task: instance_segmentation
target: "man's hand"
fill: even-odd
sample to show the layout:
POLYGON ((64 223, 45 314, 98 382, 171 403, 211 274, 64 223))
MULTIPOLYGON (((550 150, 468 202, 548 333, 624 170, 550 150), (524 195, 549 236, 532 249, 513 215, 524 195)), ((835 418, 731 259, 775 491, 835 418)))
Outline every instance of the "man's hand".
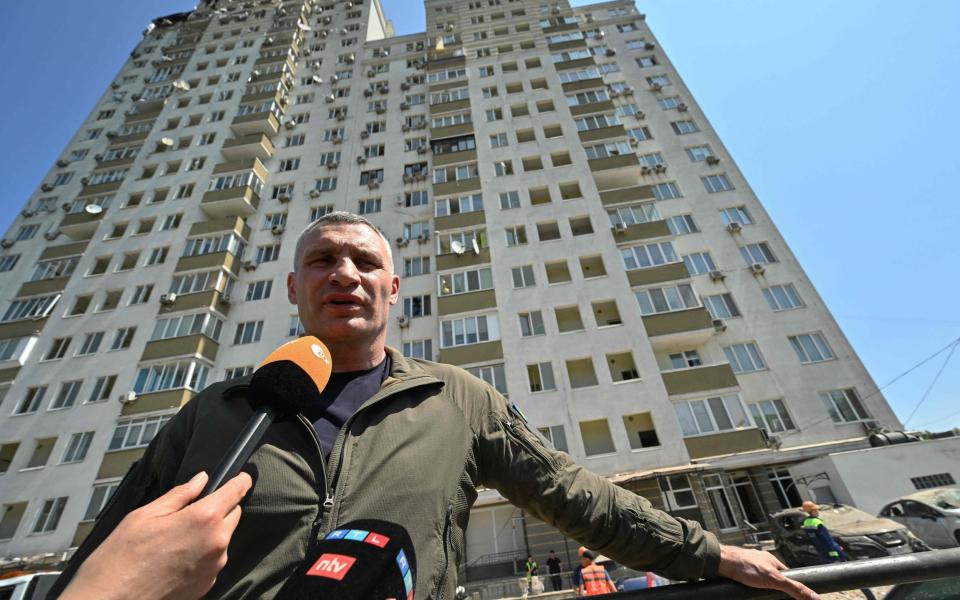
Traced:
POLYGON ((172 489, 156 500, 128 514, 100 546, 81 566, 70 584, 62 595, 61 600, 183 600, 199 598, 212 588, 217 576, 227 561, 227 547, 240 518, 241 511, 239 503, 253 484, 250 476, 243 472, 232 479, 215 492, 191 505, 202 491, 209 477, 202 471, 186 483, 172 489))
POLYGON ((751 587, 778 590, 797 600, 819 600, 819 596, 812 590, 800 583, 784 576, 780 571, 788 568, 770 553, 756 550, 724 545, 721 549, 721 556, 718 574, 723 577, 730 579, 751 587))

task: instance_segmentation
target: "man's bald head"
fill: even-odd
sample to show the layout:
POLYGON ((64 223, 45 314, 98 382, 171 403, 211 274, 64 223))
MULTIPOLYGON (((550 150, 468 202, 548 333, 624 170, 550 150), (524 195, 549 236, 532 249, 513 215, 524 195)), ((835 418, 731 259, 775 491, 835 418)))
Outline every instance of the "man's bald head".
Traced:
POLYGON ((393 263, 392 250, 389 241, 373 223, 364 217, 356 214, 344 211, 335 211, 322 216, 308 225, 300 234, 297 241, 294 260, 293 271, 296 272, 300 264, 303 255, 305 240, 315 230, 325 226, 334 225, 364 225, 373 230, 383 241, 387 251, 387 256, 391 271, 393 270, 393 263))

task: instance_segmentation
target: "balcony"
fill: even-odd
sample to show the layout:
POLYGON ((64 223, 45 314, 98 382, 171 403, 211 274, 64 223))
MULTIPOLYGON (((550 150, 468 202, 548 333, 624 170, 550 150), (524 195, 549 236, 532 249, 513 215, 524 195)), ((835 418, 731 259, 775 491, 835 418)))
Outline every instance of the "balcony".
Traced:
POLYGON ((65 215, 59 225, 60 231, 73 240, 89 240, 94 234, 104 217, 107 211, 104 210, 97 214, 93 214, 83 211, 65 215))
POLYGON ((95 479, 120 478, 124 476, 134 462, 142 457, 146 448, 132 448, 134 449, 123 450, 105 453, 95 479))
MULTIPOLYGON (((688 279, 689 274, 684 263, 671 263, 654 267, 640 269, 636 269, 627 271, 628 280, 631 286, 640 286, 679 280, 688 279)), ((651 317, 663 315, 648 315, 651 317)))
POLYGON ((609 112, 615 110, 615 106, 611 99, 604 101, 582 104, 569 107, 571 114, 575 117, 598 112, 609 112))
POLYGON ((230 304, 223 302, 222 294, 216 290, 206 290, 208 291, 177 295, 176 299, 173 303, 161 305, 159 312, 160 315, 199 309, 212 309, 225 316, 229 313, 230 304))
POLYGON ((684 438, 684 442, 691 459, 698 459, 713 456, 720 456, 767 449, 766 443, 760 429, 754 428, 747 428, 738 430, 700 436, 684 438))
POLYGON ((94 196, 114 192, 120 188, 124 180, 119 180, 93 185, 85 185, 81 190, 77 197, 94 196))
POLYGON ((592 56, 583 58, 553 63, 556 71, 587 68, 587 67, 596 66, 596 62, 592 56))
POLYGON ((651 345, 656 350, 668 350, 695 347, 703 344, 713 336, 715 331, 710 314, 703 308, 697 308, 643 316, 642 320, 651 345))
POLYGON ((184 388, 179 388, 158 392, 140 394, 135 401, 124 403, 121 412, 121 416, 127 416, 148 413, 182 407, 194 397, 195 393, 184 388))
POLYGON ((439 362, 457 365, 463 365, 495 360, 503 358, 503 353, 501 341, 493 341, 441 349, 439 352, 439 362))
POLYGON ((236 256, 226 251, 190 256, 184 256, 179 259, 175 268, 175 273, 199 270, 212 270, 220 268, 224 268, 234 273, 237 273, 240 262, 236 256))
POLYGON ((478 310, 486 308, 496 308, 496 298, 494 290, 486 290, 439 297, 437 301, 438 309, 438 315, 446 315, 466 312, 478 310))
POLYGON ((473 122, 434 128, 430 129, 430 140, 437 140, 450 137, 457 137, 474 133, 473 122))
POLYGON ((267 161, 273 156, 275 149, 269 137, 261 133, 259 134, 255 133, 250 135, 228 139, 223 145, 221 152, 226 159, 232 161, 255 158, 261 161, 267 161))
POLYGON ((26 282, 21 286, 16 295, 18 297, 46 294, 62 291, 70 280, 70 276, 48 279, 37 281, 26 282))
POLYGON ((86 538, 92 530, 95 522, 91 521, 89 522, 85 522, 79 523, 75 532, 73 539, 71 543, 71 547, 78 547, 86 538))
POLYGON ((474 149, 470 149, 457 152, 446 152, 439 154, 434 154, 432 160, 432 165, 435 167, 439 167, 461 162, 475 162, 477 159, 477 151, 474 149))
POLYGON ((48 317, 37 319, 29 318, 0 324, 0 340, 12 338, 39 336, 40 333, 47 321, 48 317))
POLYGON ((205 358, 212 362, 216 360, 219 344, 206 336, 201 334, 191 335, 147 342, 140 360, 152 360, 177 357, 193 357, 197 356, 205 358))
POLYGON ((623 125, 616 125, 612 126, 587 130, 578 132, 579 137, 582 142, 587 142, 621 137, 625 137, 626 133, 623 125))
POLYGON ((434 104, 430 104, 430 114, 437 114, 462 110, 468 110, 471 105, 469 98, 456 100, 434 104))
POLYGON ((277 133, 279 128, 279 120, 272 112, 260 112, 236 117, 231 123, 231 131, 238 136, 244 136, 258 133, 273 137, 277 133))
POLYGON ((433 183, 433 192, 434 196, 438 196, 475 191, 481 190, 481 180, 478 176, 473 178, 457 181, 449 181, 442 183, 433 183))
POLYGON ((655 199, 651 186, 632 186, 618 189, 611 189, 600 192, 601 203, 605 206, 612 205, 634 201, 651 200, 655 199))
POLYGON ((587 43, 586 39, 574 39, 571 40, 560 42, 553 44, 548 44, 548 49, 551 53, 558 52, 571 48, 587 48, 587 43))
MULTIPOLYGON (((644 223, 638 223, 629 225, 622 229, 613 228, 615 239, 618 244, 622 243, 640 241, 652 238, 663 237, 671 235, 669 228, 664 220, 657 220, 644 223)), ((675 265, 672 272, 684 273, 678 277, 671 277, 671 279, 688 277, 686 269, 679 270, 675 265)), ((640 285, 657 281, 663 281, 663 279, 655 279, 654 281, 648 280, 644 282, 631 283, 634 285, 640 285)))
POLYGON ((605 88, 605 83, 601 77, 596 77, 594 78, 586 79, 564 83, 562 84, 562 88, 565 93, 573 92, 588 89, 605 88))
POLYGON ((434 222, 434 226, 437 231, 442 231, 484 224, 485 222, 485 212, 481 210, 458 213, 435 218, 434 222))
POLYGON ((214 220, 197 222, 191 225, 188 236, 192 237, 197 236, 202 236, 214 233, 220 233, 235 232, 245 240, 249 240, 250 234, 250 228, 242 217, 232 217, 232 216, 214 220))
POLYGON ((635 183, 641 175, 639 160, 633 152, 625 154, 616 155, 589 160, 588 164, 598 189, 621 188, 635 183))
POLYGON ((728 363, 695 367, 661 372, 661 376, 669 395, 677 395, 738 387, 738 382, 732 369, 728 363))
POLYGON ((471 249, 462 254, 449 253, 437 255, 436 260, 437 265, 436 268, 439 271, 449 269, 456 269, 490 263, 490 252, 489 248, 480 248, 479 253, 474 253, 471 249))
POLYGON ((250 186, 232 188, 206 192, 201 198, 201 210, 211 219, 233 217, 247 217, 256 213, 261 199, 250 186))

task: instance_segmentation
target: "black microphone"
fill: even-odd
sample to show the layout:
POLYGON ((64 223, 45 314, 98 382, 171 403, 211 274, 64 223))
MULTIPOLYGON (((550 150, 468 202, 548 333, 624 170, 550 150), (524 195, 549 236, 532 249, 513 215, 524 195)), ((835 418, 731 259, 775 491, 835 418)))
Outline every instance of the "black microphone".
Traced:
POLYGON ((210 476, 207 484, 200 497, 207 496, 240 472, 271 423, 277 420, 294 416, 319 399, 321 392, 328 383, 332 369, 331 357, 328 349, 317 337, 304 336, 278 347, 264 360, 252 376, 248 392, 248 399, 255 412, 210 476))
POLYGON ((416 558, 412 542, 405 528, 395 523, 373 519, 363 519, 348 523, 329 533, 308 550, 308 554, 277 595, 276 599, 289 600, 413 600, 416 577, 416 558))

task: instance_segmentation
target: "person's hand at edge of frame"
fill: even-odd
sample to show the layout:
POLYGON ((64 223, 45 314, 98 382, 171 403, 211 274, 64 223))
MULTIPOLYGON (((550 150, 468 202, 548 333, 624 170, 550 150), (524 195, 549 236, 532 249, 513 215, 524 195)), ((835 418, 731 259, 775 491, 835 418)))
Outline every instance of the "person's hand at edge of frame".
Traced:
POLYGON ((733 546, 722 545, 720 564, 718 572, 720 576, 733 580, 750 587, 778 590, 796 600, 819 600, 820 596, 815 592, 801 583, 788 578, 780 572, 788 568, 773 555, 767 552, 733 546))
POLYGON ((210 495, 194 503, 209 479, 204 471, 185 483, 170 490, 162 496, 127 515, 107 538, 83 563, 59 600, 186 600, 199 598, 212 588, 220 571, 227 562, 227 547, 240 519, 241 511, 239 504, 251 487, 253 482, 248 474, 242 472, 210 495))

